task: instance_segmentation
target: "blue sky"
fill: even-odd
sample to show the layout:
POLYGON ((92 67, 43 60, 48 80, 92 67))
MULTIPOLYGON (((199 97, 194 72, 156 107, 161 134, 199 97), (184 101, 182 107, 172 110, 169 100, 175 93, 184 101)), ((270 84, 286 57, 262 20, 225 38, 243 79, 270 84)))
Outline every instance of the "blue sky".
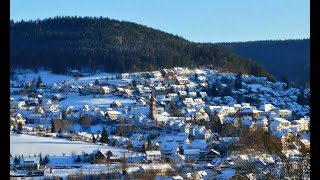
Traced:
POLYGON ((306 0, 157 0, 97 0, 93 1, 75 0, 55 0, 51 1, 37 0, 10 0, 10 19, 17 20, 41 19, 50 17, 67 15, 107 17, 113 19, 129 21, 134 22, 177 35, 181 36, 191 41, 198 42, 223 42, 246 41, 272 39, 285 39, 310 38, 310 1, 306 0))

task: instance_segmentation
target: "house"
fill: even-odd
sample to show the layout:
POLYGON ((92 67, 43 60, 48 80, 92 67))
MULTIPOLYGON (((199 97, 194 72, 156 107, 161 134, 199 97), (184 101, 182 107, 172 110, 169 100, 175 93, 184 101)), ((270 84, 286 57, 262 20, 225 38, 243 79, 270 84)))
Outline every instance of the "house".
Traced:
POLYGON ((162 75, 160 71, 153 71, 151 75, 153 78, 158 78, 162 77, 162 75))
POLYGON ((164 78, 165 77, 170 78, 175 75, 174 71, 171 69, 163 69, 161 70, 160 71, 160 72, 164 78))
POLYGON ((110 92, 110 88, 106 86, 100 86, 99 91, 100 94, 109 94, 110 92))
POLYGON ((37 98, 29 98, 27 102, 28 105, 31 106, 37 106, 39 103, 39 99, 37 98))
POLYGON ((196 139, 190 143, 186 143, 182 145, 182 148, 185 149, 198 149, 203 150, 207 148, 208 146, 208 144, 205 139, 196 139))
POLYGON ((299 131, 308 131, 309 129, 310 123, 310 119, 304 118, 299 118, 301 119, 292 121, 292 124, 294 124, 298 126, 299 131))
POLYGON ((146 106, 146 100, 145 102, 144 98, 138 98, 140 99, 136 101, 136 106, 141 107, 146 106))
POLYGON ((190 107, 194 101, 192 98, 186 98, 183 100, 183 104, 187 107, 190 107))
POLYGON ((41 122, 40 120, 42 117, 42 115, 40 114, 29 114, 28 118, 26 120, 28 121, 25 121, 29 124, 37 124, 41 122))
POLYGON ((162 143, 167 142, 174 142, 179 144, 177 145, 181 145, 185 143, 189 143, 188 134, 186 133, 179 133, 176 135, 166 135, 163 140, 162 143))
POLYGON ((199 92, 200 97, 205 100, 208 96, 206 92, 199 92))
POLYGON ((123 106, 119 101, 116 100, 114 101, 110 104, 111 109, 112 108, 116 108, 123 107, 123 106))
POLYGON ((109 120, 114 121, 120 118, 122 114, 121 112, 113 110, 108 111, 110 110, 108 110, 105 115, 108 121, 109 120))
POLYGON ((146 160, 149 161, 160 161, 161 159, 161 152, 159 151, 146 151, 145 154, 146 160))
POLYGON ((259 109, 260 110, 265 112, 269 112, 275 110, 276 108, 271 104, 264 104, 260 106, 259 109))
POLYGON ((254 129, 255 125, 255 121, 251 118, 253 117, 248 116, 244 116, 243 118, 242 125, 245 127, 247 127, 251 129, 254 129))
POLYGON ((196 120, 200 120, 209 121, 209 117, 207 113, 205 112, 204 108, 201 108, 197 111, 196 112, 195 116, 196 114, 196 120))
POLYGON ((308 152, 310 152, 310 141, 307 139, 300 139, 300 142, 299 140, 301 148, 305 151, 308 152))
POLYGON ((131 140, 130 142, 132 145, 133 150, 138 151, 143 151, 143 149, 145 146, 145 142, 144 141, 136 140, 131 140))
POLYGON ((124 94, 124 89, 119 87, 117 87, 114 92, 113 94, 116 96, 122 96, 123 92, 124 94))
POLYGON ((155 92, 163 94, 164 92, 165 94, 166 88, 165 86, 155 86, 157 87, 153 87, 155 88, 155 92))
POLYGON ((40 157, 25 157, 20 159, 20 164, 16 166, 18 170, 25 170, 29 171, 38 170, 40 169, 40 157))
POLYGON ((210 150, 204 149, 206 150, 200 150, 199 159, 199 161, 211 162, 213 159, 221 155, 220 154, 218 151, 217 151, 213 149, 208 149, 210 150))
POLYGON ((254 167, 254 158, 250 156, 246 155, 239 155, 239 157, 238 155, 234 161, 234 165, 236 169, 245 170, 249 169, 254 167))
POLYGON ((54 119, 62 119, 62 113, 58 111, 53 112, 51 114, 51 118, 54 119))
POLYGON ((172 85, 170 86, 172 91, 176 93, 180 91, 185 91, 185 85, 172 85))
POLYGON ((198 161, 199 159, 200 154, 200 150, 198 149, 185 149, 183 152, 183 153, 185 157, 185 162, 188 163, 194 163, 198 161))
POLYGON ((279 117, 289 120, 293 119, 292 118, 292 111, 287 109, 281 109, 277 111, 279 112, 278 113, 279 117))
POLYGON ((95 154, 93 154, 93 158, 94 160, 93 160, 93 163, 95 163, 95 164, 105 164, 107 162, 108 158, 110 160, 110 156, 112 156, 112 152, 110 151, 111 152, 111 155, 110 155, 110 153, 109 154, 110 156, 109 157, 103 152, 100 149, 95 154))
POLYGON ((156 116, 156 125, 159 127, 163 127, 169 119, 172 119, 169 117, 167 117, 163 115, 160 115, 156 116))
POLYGON ((187 92, 185 91, 179 91, 178 94, 181 98, 183 98, 187 97, 187 92))
POLYGON ((250 116, 254 118, 256 118, 262 114, 262 111, 252 108, 246 108, 244 109, 239 111, 239 115, 243 117, 244 116, 250 116))
POLYGON ((45 112, 43 108, 39 106, 37 108, 36 106, 35 113, 38 114, 44 114, 45 112))
POLYGON ((51 105, 52 103, 51 99, 43 99, 42 102, 42 106, 51 105))
POLYGON ((162 142, 160 145, 160 150, 162 157, 167 159, 176 154, 177 154, 179 148, 178 147, 178 143, 174 142, 162 142))
POLYGON ((179 101, 179 95, 176 93, 170 93, 166 95, 169 97, 168 98, 172 99, 170 100, 177 102, 175 101, 179 101))
POLYGON ((56 105, 48 104, 44 106, 43 105, 43 109, 46 110, 44 111, 48 113, 57 111, 58 110, 56 105))
POLYGON ((55 100, 59 101, 63 99, 61 95, 59 94, 54 94, 53 96, 52 94, 52 99, 55 100))
POLYGON ((60 86, 56 84, 54 84, 51 89, 51 92, 56 93, 60 92, 61 90, 61 86, 60 86))
POLYGON ((265 130, 266 131, 268 131, 268 118, 267 120, 266 116, 260 116, 257 118, 256 125, 256 126, 265 130))
POLYGON ((211 131, 206 129, 204 126, 196 126, 193 130, 193 134, 195 139, 203 139, 207 140, 210 136, 211 135, 211 131))
POLYGON ((16 113, 12 116, 14 119, 15 123, 17 123, 17 124, 21 122, 23 125, 24 125, 26 121, 25 117, 21 114, 20 113, 16 113))
POLYGON ((67 114, 67 120, 71 121, 72 122, 78 122, 80 118, 76 115, 73 113, 69 114, 67 114))
POLYGON ((280 131, 284 129, 289 129, 291 124, 290 121, 287 120, 282 118, 272 118, 274 119, 270 122, 269 126, 269 130, 272 131, 280 131))
POLYGON ((129 141, 130 140, 126 137, 121 136, 111 135, 110 137, 109 135, 110 144, 114 142, 117 147, 122 147, 126 146, 129 141))
POLYGON ((177 84, 182 85, 190 83, 189 82, 189 78, 185 76, 177 76, 176 79, 177 84))
POLYGON ((124 89, 124 91, 122 95, 123 97, 128 98, 133 97, 132 90, 128 89, 124 89))
POLYGON ((197 93, 193 91, 189 91, 188 96, 191 98, 196 98, 197 97, 197 93))
POLYGON ((27 106, 25 102, 26 101, 12 101, 14 102, 10 102, 10 105, 11 109, 26 109, 26 105, 27 106))
POLYGON ((161 78, 150 78, 149 80, 150 84, 157 84, 157 85, 161 83, 161 78))

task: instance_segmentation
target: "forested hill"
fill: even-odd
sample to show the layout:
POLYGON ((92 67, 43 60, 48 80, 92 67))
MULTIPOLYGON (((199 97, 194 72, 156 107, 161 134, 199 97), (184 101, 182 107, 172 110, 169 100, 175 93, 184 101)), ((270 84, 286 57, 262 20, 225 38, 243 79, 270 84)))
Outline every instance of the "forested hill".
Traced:
POLYGON ((226 43, 218 43, 224 46, 241 55, 255 60, 264 65, 265 68, 270 72, 275 75, 277 79, 281 80, 285 80, 291 81, 297 84, 302 85, 309 84, 310 80, 310 39, 303 39, 299 40, 279 40, 261 41, 226 43))
POLYGON ((272 76, 261 65, 252 60, 240 56, 218 45, 197 43, 190 42, 180 37, 141 25, 129 22, 113 20, 107 18, 77 17, 56 17, 42 20, 28 21, 10 22, 10 61, 11 67, 35 68, 42 67, 52 69, 54 73, 61 73, 65 72, 67 68, 73 68, 86 67, 92 69, 102 68, 108 72, 126 72, 155 70, 161 68, 171 68, 175 66, 187 66, 212 65, 216 68, 221 68, 236 73, 240 72, 261 76, 272 76))

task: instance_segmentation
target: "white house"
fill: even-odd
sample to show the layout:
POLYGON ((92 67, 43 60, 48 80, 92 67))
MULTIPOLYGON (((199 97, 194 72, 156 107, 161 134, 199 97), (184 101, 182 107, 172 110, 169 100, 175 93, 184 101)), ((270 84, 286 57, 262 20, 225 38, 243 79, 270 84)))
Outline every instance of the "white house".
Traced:
POLYGON ((292 118, 292 111, 287 109, 281 109, 278 111, 279 117, 289 120, 293 119, 292 118))
POLYGON ((200 150, 198 149, 184 149, 183 154, 184 152, 185 158, 185 162, 190 163, 195 162, 199 160, 200 150))
POLYGON ((20 163, 18 167, 17 165, 17 169, 30 171, 35 170, 39 170, 40 166, 40 158, 38 157, 25 157, 20 159, 20 163))
POLYGON ((179 149, 178 148, 178 143, 176 142, 162 142, 160 145, 160 149, 161 153, 164 158, 168 158, 175 155, 175 153, 176 155, 179 149))
POLYGON ((304 118, 300 118, 299 120, 295 120, 291 123, 294 124, 296 124, 298 127, 300 131, 308 131, 309 129, 310 119, 304 118))
POLYGON ((159 151, 146 151, 145 153, 146 159, 147 161, 151 160, 152 161, 160 161, 161 157, 161 152, 159 151))
POLYGON ((270 122, 269 127, 270 129, 268 130, 273 131, 280 131, 284 129, 289 129, 291 124, 290 121, 287 120, 282 118, 272 118, 274 119, 270 122))

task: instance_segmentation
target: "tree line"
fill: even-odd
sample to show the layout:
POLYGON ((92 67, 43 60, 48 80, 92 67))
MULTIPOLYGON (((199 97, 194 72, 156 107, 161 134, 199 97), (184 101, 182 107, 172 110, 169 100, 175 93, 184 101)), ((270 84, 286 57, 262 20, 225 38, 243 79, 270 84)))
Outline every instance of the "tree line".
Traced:
POLYGON ((222 43, 218 43, 216 44, 221 45, 245 57, 251 58, 264 65, 266 69, 276 76, 276 78, 286 83, 286 81, 295 85, 305 86, 308 87, 310 82, 310 39, 291 39, 289 40, 276 40, 254 41, 244 42, 222 43))
POLYGON ((210 65, 218 69, 226 70, 236 73, 240 72, 260 76, 266 76, 272 78, 272 75, 260 64, 250 59, 242 57, 219 45, 204 43, 196 43, 188 41, 180 37, 131 22, 119 21, 101 17, 88 17, 67 16, 61 17, 48 18, 43 20, 17 21, 10 20, 10 64, 13 69, 17 67, 37 69, 43 67, 51 70, 55 73, 64 73, 71 68, 86 68, 94 70, 103 70, 107 72, 129 72, 157 70, 160 68, 170 68, 178 66, 191 67, 206 65, 210 65))

